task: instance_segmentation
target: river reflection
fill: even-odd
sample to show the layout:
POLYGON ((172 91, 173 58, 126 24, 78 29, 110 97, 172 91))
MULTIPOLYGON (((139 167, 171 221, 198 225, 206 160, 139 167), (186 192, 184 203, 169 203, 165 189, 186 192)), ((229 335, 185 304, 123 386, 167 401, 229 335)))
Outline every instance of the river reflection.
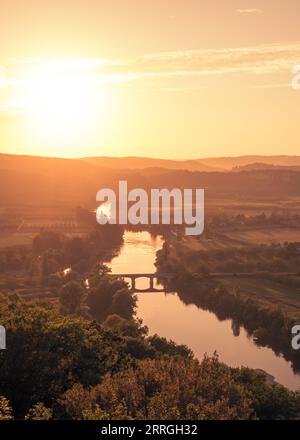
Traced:
MULTIPOLYGON (((194 305, 186 305, 182 303, 177 294, 151 293, 139 293, 137 315, 149 329, 150 334, 158 334, 181 344, 185 344, 192 349, 196 356, 201 359, 205 353, 212 355, 216 350, 220 357, 220 360, 231 366, 236 367, 243 365, 251 368, 263 370, 274 376, 276 380, 291 389, 300 389, 300 375, 294 374, 290 362, 285 361, 283 357, 277 357, 271 349, 256 346, 252 338, 247 336, 246 332, 242 327, 238 333, 232 326, 232 320, 219 321, 214 313, 200 309, 194 305)), ((161 248, 163 241, 158 237, 153 239, 148 232, 129 232, 125 233, 124 244, 118 256, 114 258, 110 264, 113 273, 136 273, 155 272, 154 264, 156 251, 161 248)), ((136 281, 138 289, 147 287, 147 281, 141 279, 136 281)))

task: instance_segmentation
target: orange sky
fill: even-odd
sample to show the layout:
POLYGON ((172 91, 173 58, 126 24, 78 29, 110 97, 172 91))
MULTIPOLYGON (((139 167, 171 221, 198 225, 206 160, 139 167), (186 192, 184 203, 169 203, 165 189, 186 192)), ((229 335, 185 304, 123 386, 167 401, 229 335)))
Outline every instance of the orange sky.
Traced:
POLYGON ((250 154, 300 154, 300 135, 299 125, 300 105, 300 92, 291 89, 292 66, 300 63, 300 0, 177 0, 59 0, 2 0, 0 18, 0 152, 24 154, 73 156, 102 155, 124 156, 131 155, 173 158, 190 158, 250 154))

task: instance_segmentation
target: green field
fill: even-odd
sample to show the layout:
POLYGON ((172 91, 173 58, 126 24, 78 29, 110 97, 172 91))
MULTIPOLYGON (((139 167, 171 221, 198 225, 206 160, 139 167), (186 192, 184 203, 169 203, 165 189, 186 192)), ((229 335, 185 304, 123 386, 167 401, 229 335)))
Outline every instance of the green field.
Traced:
POLYGON ((263 227, 261 228, 248 228, 226 231, 210 233, 197 239, 193 237, 183 237, 180 244, 184 251, 204 251, 216 249, 225 249, 229 247, 241 247, 249 245, 264 244, 270 244, 275 243, 282 244, 286 242, 300 242, 300 229, 292 229, 275 227, 269 228, 263 227))
POLYGON ((18 246, 31 245, 33 238, 38 234, 35 232, 12 232, 10 233, 6 232, 1 234, 0 235, 0 249, 9 247, 18 246))
POLYGON ((263 307, 268 308, 280 308, 290 319, 300 319, 300 288, 288 286, 275 281, 262 278, 222 278, 221 282, 230 292, 235 293, 239 292, 242 297, 251 299, 263 307))

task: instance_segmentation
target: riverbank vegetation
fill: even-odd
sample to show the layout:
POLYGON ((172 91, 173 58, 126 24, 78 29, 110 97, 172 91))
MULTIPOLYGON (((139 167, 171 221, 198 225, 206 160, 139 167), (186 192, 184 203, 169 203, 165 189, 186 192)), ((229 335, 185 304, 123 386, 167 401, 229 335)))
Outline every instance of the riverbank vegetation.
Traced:
POLYGON ((157 255, 157 271, 175 273, 172 288, 177 290, 181 300, 188 304, 194 304, 200 307, 214 312, 220 320, 232 319, 234 331, 239 332, 239 327, 243 325, 258 345, 271 347, 278 354, 283 354, 286 359, 292 361, 295 372, 300 372, 300 360, 299 353, 291 348, 291 328, 300 322, 300 277, 298 271, 300 259, 300 251, 298 243, 292 243, 248 246, 235 248, 213 249, 206 251, 195 250, 194 238, 179 240, 174 237, 167 241, 157 255))
POLYGON ((57 296, 58 289, 68 281, 75 280, 84 280, 99 261, 108 260, 118 251, 123 241, 123 228, 113 225, 105 225, 91 230, 86 234, 79 236, 68 236, 52 231, 43 230, 33 238, 32 244, 25 246, 11 246, 0 250, 0 286, 3 290, 17 293, 28 298, 42 297, 46 291, 51 298, 57 296))
POLYGON ((296 279, 298 274, 300 282, 300 244, 296 243, 272 244, 268 245, 264 244, 257 244, 240 247, 229 246, 221 249, 198 250, 192 238, 186 238, 183 240, 173 241, 169 242, 169 259, 173 259, 173 262, 181 264, 186 270, 192 273, 244 273, 263 272, 273 275, 284 273, 294 274, 296 279))
MULTIPOLYGON (((0 291, 0 323, 6 328, 8 349, 0 352, 0 419, 153 419, 295 419, 300 417, 300 393, 287 390, 281 385, 268 383, 265 376, 247 368, 231 368, 220 362, 217 355, 198 361, 189 348, 164 339, 157 335, 149 337, 148 330, 135 316, 137 299, 124 280, 110 277, 108 267, 103 264, 104 260, 111 258, 122 244, 123 231, 120 227, 109 226, 95 229, 82 236, 72 237, 48 231, 41 231, 30 246, 1 249, 0 291)), ((289 278, 289 286, 279 273, 282 269, 297 272, 300 260, 298 244, 244 247, 203 252, 198 246, 200 240, 184 238, 178 229, 169 228, 164 235, 167 241, 158 255, 157 264, 159 270, 176 274, 174 281, 180 297, 185 303, 192 303, 214 311, 220 319, 233 318, 235 332, 243 324, 259 343, 270 346, 293 361, 296 369, 298 363, 287 349, 288 331, 298 315, 298 300, 292 289, 298 289, 298 273, 289 278), (215 279, 210 275, 216 271, 225 273, 259 271, 261 278, 236 277, 215 279), (287 302, 284 289, 290 289, 287 302), (255 293, 251 291, 247 282, 255 287, 255 293), (269 290, 272 282, 274 292, 278 287, 278 294, 269 290), (264 295, 259 291, 264 282, 264 295)), ((228 226, 219 225, 213 234, 228 226)), ((209 248, 210 238, 206 236, 209 248)))
POLYGON ((146 328, 134 319, 127 320, 117 315, 111 315, 102 324, 77 316, 63 315, 51 307, 25 303, 21 300, 6 294, 0 294, 0 319, 7 331, 7 345, 9 349, 0 353, 0 419, 22 418, 34 419, 171 419, 293 419, 300 416, 300 393, 289 391, 280 385, 267 383, 265 377, 247 368, 233 369, 220 362, 216 356, 198 361, 187 347, 177 345, 157 336, 149 337, 146 328))

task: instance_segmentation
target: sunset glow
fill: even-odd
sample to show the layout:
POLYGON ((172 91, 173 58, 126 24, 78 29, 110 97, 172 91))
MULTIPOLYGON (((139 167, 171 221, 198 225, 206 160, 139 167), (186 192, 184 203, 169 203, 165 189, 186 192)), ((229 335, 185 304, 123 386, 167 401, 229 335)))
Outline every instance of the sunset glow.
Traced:
POLYGON ((271 420, 300 420, 300 0, 0 0, 0 425, 0 440, 24 432, 31 440, 43 438, 43 430, 55 437, 111 438, 192 437, 238 429, 234 422, 253 421, 260 431, 265 421, 270 435, 271 420))
POLYGON ((249 3, 239 0, 201 2, 194 0, 167 2, 150 2, 114 0, 110 2, 96 1, 82 2, 63 1, 58 11, 55 2, 22 1, 23 9, 17 0, 5 4, 5 13, 0 15, 0 26, 3 37, 0 42, 0 150, 9 153, 70 157, 103 155, 112 156, 151 156, 177 159, 261 153, 263 147, 265 154, 280 154, 284 143, 286 154, 297 154, 300 140, 298 114, 300 94, 291 87, 293 65, 300 64, 299 0, 289 0, 288 7, 282 9, 282 2, 265 0, 249 3))
POLYGON ((110 110, 109 95, 90 74, 90 69, 103 64, 98 60, 60 60, 58 61, 46 62, 36 65, 23 66, 16 71, 14 76, 8 78, 8 83, 10 108, 18 115, 23 116, 24 124, 29 136, 48 148, 54 148, 59 145, 60 155, 69 155, 68 147, 72 142, 76 146, 80 142, 84 142, 91 137, 97 128, 98 134, 101 134, 101 130, 107 122, 107 118, 111 117, 110 110))

